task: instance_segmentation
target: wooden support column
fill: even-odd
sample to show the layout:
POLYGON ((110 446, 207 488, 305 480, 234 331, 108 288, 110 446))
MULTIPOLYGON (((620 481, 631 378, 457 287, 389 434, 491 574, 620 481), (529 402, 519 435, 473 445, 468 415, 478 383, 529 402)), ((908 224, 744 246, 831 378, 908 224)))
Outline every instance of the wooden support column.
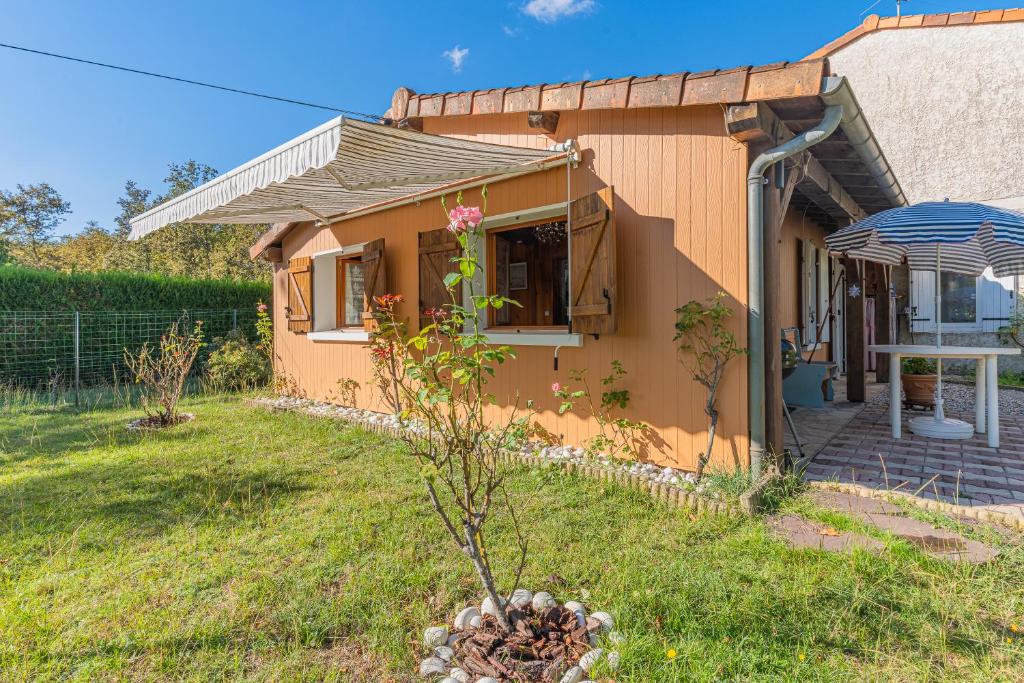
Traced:
MULTIPOLYGON (((875 273, 875 344, 893 344, 891 325, 891 300, 889 294, 889 287, 890 283, 886 271, 886 266, 876 263, 874 264, 875 273)), ((876 381, 880 383, 889 382, 889 354, 876 353, 876 381)))
POLYGON ((864 279, 858 270, 858 265, 855 260, 844 258, 842 262, 846 273, 845 316, 847 367, 847 388, 848 400, 854 402, 863 402, 866 398, 865 342, 865 326, 864 279), (856 296, 851 296, 851 290, 856 291, 856 296))
POLYGON ((800 178, 799 168, 789 168, 782 180, 777 174, 782 173, 782 165, 777 163, 767 175, 769 182, 764 188, 764 304, 763 308, 765 355, 765 446, 767 451, 781 457, 785 443, 781 353, 782 308, 782 283, 792 281, 781 272, 781 246, 782 224, 794 189, 800 178))

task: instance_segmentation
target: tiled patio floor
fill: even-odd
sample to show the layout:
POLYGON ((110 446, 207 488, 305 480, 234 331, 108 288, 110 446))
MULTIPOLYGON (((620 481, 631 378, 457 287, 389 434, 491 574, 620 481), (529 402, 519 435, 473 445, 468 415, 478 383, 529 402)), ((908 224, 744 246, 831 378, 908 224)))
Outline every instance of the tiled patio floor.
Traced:
MULTIPOLYGON (((961 505, 986 506, 1016 515, 1024 515, 1024 415, 1000 414, 1000 449, 988 448, 985 436, 976 434, 971 440, 949 441, 924 438, 911 433, 906 422, 925 413, 904 411, 904 437, 898 441, 891 438, 888 407, 883 400, 863 404, 837 403, 836 408, 813 411, 806 410, 794 412, 794 420, 804 440, 808 440, 803 431, 817 439, 806 452, 815 452, 805 473, 807 480, 832 480, 859 484, 875 488, 894 489, 961 505)), ((973 413, 969 415, 950 415, 973 423, 973 413)), ((874 384, 874 396, 886 386, 874 384)))

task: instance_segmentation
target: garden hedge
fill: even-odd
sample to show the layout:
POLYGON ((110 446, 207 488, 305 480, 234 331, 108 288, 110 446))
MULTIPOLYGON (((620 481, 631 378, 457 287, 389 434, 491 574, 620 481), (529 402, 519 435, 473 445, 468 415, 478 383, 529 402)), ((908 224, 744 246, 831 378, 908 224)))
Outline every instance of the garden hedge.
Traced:
POLYGON ((141 311, 197 309, 226 309, 253 310, 258 300, 269 301, 271 290, 267 282, 197 279, 125 272, 64 273, 13 266, 1 266, 0 271, 0 312, 21 311, 141 311))

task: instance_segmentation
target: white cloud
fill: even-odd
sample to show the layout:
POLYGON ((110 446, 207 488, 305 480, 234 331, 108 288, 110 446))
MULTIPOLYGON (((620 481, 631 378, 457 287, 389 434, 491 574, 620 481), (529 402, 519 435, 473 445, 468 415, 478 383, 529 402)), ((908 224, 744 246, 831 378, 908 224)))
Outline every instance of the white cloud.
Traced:
POLYGON ((521 9, 526 14, 540 21, 548 23, 554 22, 561 18, 591 11, 595 6, 594 0, 529 0, 521 9))
POLYGON ((470 50, 467 48, 464 49, 457 45, 450 50, 445 51, 443 54, 451 63, 452 69, 455 72, 460 72, 464 61, 468 55, 470 50))
POLYGON ((520 31, 518 28, 514 28, 507 25, 503 25, 502 29, 505 35, 509 37, 517 37, 520 31))

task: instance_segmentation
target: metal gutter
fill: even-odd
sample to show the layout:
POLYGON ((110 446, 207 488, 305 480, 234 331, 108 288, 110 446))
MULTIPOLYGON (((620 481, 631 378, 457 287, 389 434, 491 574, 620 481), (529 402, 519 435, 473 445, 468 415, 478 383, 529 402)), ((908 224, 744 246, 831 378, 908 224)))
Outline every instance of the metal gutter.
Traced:
POLYGON ((824 140, 838 128, 844 116, 844 106, 837 103, 826 107, 822 120, 815 126, 797 135, 788 141, 762 153, 752 162, 747 176, 748 240, 748 346, 749 350, 748 371, 748 409, 750 436, 750 452, 752 476, 755 481, 761 476, 765 447, 765 334, 763 313, 764 305, 764 186, 767 181, 763 174, 773 165, 801 152, 824 140))
POLYGON ((877 142, 846 78, 839 76, 831 76, 823 79, 820 99, 828 106, 842 106, 843 112, 840 128, 867 167, 875 182, 894 206, 906 206, 908 202, 885 156, 877 142))

